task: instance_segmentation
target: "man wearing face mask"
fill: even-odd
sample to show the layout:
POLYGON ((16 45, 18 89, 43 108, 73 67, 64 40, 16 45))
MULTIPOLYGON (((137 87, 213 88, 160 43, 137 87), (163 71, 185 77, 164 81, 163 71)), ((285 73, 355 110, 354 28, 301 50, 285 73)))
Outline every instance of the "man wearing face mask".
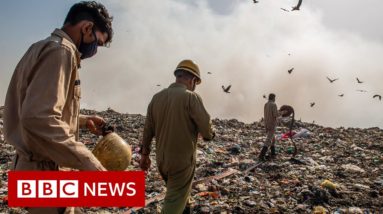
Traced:
POLYGON ((151 162, 149 156, 151 149, 151 142, 154 136, 156 139, 156 159, 159 171, 166 184, 167 190, 162 211, 162 213, 173 213, 177 214, 190 212, 190 208, 186 206, 189 198, 196 162, 196 153, 198 133, 207 141, 213 139, 215 134, 212 130, 210 117, 205 109, 200 96, 194 91, 197 84, 201 83, 199 68, 192 60, 183 60, 178 65, 174 73, 176 77, 176 82, 172 84, 167 88, 154 95, 148 107, 141 149, 141 155, 140 166, 142 170, 149 170, 151 162))
MULTIPOLYGON (((79 71, 81 60, 93 56, 97 51, 97 46, 105 46, 111 42, 113 33, 111 24, 112 18, 103 5, 92 1, 93 2, 83 2, 73 5, 67 15, 62 28, 54 30, 51 36, 32 45, 24 55, 16 67, 8 89, 5 103, 4 122, 5 140, 16 148, 16 156, 14 161, 13 170, 58 170, 60 166, 68 167, 81 170, 106 170, 92 153, 87 149, 83 143, 79 142, 78 133, 79 126, 88 128, 93 133, 99 135, 105 122, 100 116, 83 116, 79 115, 80 96, 81 98, 79 71)), ((73 212, 73 208, 29 208, 29 213, 68 213, 73 212)))

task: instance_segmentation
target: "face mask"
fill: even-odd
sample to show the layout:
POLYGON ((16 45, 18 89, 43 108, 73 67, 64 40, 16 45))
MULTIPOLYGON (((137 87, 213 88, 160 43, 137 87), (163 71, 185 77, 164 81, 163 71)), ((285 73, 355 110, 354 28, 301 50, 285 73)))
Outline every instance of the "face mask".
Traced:
POLYGON ((93 35, 95 38, 95 40, 93 42, 89 43, 84 43, 83 39, 83 35, 82 33, 81 43, 79 47, 79 52, 81 52, 81 59, 85 59, 94 56, 97 52, 98 42, 95 31, 93 29, 93 35))

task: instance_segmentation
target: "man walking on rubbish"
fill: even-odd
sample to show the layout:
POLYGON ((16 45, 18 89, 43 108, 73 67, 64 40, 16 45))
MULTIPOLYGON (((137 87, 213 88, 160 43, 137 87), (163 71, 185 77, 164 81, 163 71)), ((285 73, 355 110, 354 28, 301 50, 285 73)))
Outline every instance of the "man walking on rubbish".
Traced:
MULTIPOLYGON (((100 135, 102 126, 106 123, 103 119, 97 116, 80 116, 79 112, 80 96, 81 98, 79 71, 81 59, 89 58, 96 54, 98 46, 104 46, 111 42, 113 33, 111 24, 112 18, 103 5, 92 1, 78 3, 72 6, 67 15, 62 28, 54 30, 51 36, 32 45, 24 55, 18 64, 13 74, 6 96, 4 116, 4 130, 6 142, 12 144, 16 150, 13 170, 58 170, 60 165, 81 170, 106 170, 92 153, 86 148, 84 144, 78 141, 78 127, 86 127, 95 134, 100 135)), ((72 213, 76 211, 72 208, 28 208, 29 213, 72 213)))
POLYGON ((259 156, 259 160, 264 161, 268 148, 270 147, 271 152, 271 156, 273 159, 276 155, 275 150, 275 132, 277 124, 277 119, 279 115, 278 109, 276 104, 275 101, 275 94, 271 93, 268 98, 268 102, 264 105, 264 120, 267 137, 263 147, 259 156))
POLYGON ((171 213, 177 214, 190 212, 190 208, 187 204, 191 190, 191 186, 194 175, 196 160, 196 153, 198 133, 202 135, 203 139, 207 141, 213 139, 215 134, 212 130, 210 117, 203 104, 200 96, 194 91, 197 84, 201 83, 200 71, 196 63, 190 60, 183 60, 178 65, 174 73, 176 77, 176 82, 170 85, 169 87, 154 95, 148 107, 141 149, 141 155, 140 166, 142 170, 149 170, 151 162, 149 156, 151 149, 151 143, 154 136, 156 139, 156 159, 159 171, 166 184, 167 189, 162 212, 166 214, 171 213))

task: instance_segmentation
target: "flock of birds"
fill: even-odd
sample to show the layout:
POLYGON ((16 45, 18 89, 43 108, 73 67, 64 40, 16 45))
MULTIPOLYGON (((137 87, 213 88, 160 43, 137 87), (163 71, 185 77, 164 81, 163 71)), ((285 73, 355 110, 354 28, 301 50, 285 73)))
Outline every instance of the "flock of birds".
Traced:
MULTIPOLYGON (((222 85, 222 89, 224 93, 230 93, 230 88, 231 90, 232 85, 230 85, 226 86, 222 85)), ((298 0, 298 2, 296 6, 292 7, 292 11, 296 10, 300 10, 301 5, 303 0, 298 0)), ((332 79, 328 77, 326 77, 327 79, 330 83, 334 83, 336 81, 340 79, 338 78, 332 79)), ((378 94, 374 94, 376 95, 373 95, 373 99, 378 98, 381 102, 382 96, 378 94)), ((358 84, 360 84, 365 83, 362 81, 357 77, 356 80, 358 84)), ((291 74, 294 70, 294 68, 290 68, 289 70, 288 68, 288 74, 291 74)), ((310 105, 310 107, 314 107, 315 106, 315 102, 311 102, 310 105)), ((290 11, 284 8, 279 8, 284 11, 288 12, 290 11)), ((368 92, 365 90, 358 90, 356 91, 363 92, 368 92)), ((257 0, 253 0, 254 3, 259 3, 259 1, 257 0)), ((340 94, 337 96, 342 97, 344 96, 344 94, 340 94)), ((264 97, 262 98, 267 99, 267 96, 265 95, 262 96, 264 97)), ((208 75, 212 74, 211 72, 207 72, 208 75)), ((288 55, 290 56, 290 52, 288 55)), ((159 86, 161 85, 156 85, 159 86)))
MULTIPOLYGON (((303 0, 299 0, 296 6, 292 7, 292 11, 296 10, 300 10, 301 5, 303 0)), ((228 93, 230 93, 231 85, 225 86, 222 85, 222 88, 223 92, 228 93)), ((376 98, 378 98, 381 102, 382 96, 378 94, 374 94, 373 96, 374 100, 376 98)), ((339 78, 332 79, 328 77, 326 77, 329 82, 332 83, 338 80, 339 78)), ((294 70, 294 68, 290 68, 289 70, 288 68, 288 74, 291 74, 294 70)), ((364 82, 357 78, 356 79, 356 80, 358 84, 362 84, 364 82)), ((315 106, 315 102, 311 102, 310 105, 310 107, 314 107, 315 106)), ((284 11, 288 12, 290 11, 284 8, 279 8, 284 11)), ((365 90, 358 90, 356 91, 363 92, 368 92, 365 90)), ((259 3, 259 1, 257 0, 253 0, 254 3, 259 3)), ((337 96, 342 97, 344 96, 344 94, 340 94, 337 96)), ((262 98, 267 99, 267 96, 265 95, 262 96, 264 97, 262 98)), ((211 74, 209 71, 208 74, 211 74)), ((291 53, 287 54, 290 55, 290 54, 291 53)))
MULTIPOLYGON (((228 93, 230 93, 231 85, 225 86, 222 85, 222 88, 223 92, 228 93)), ((382 96, 378 94, 374 94, 372 98, 374 98, 372 99, 378 98, 381 102, 382 96)), ((340 79, 338 78, 332 79, 328 77, 326 77, 329 82, 332 83, 338 80, 340 79)), ((357 76, 356 80, 358 84, 361 84, 365 82, 363 81, 361 81, 357 76)), ((288 74, 291 74, 293 72, 294 68, 290 68, 292 69, 288 69, 288 74)), ((310 105, 310 107, 314 107, 315 106, 315 102, 311 102, 310 105)), ((366 90, 362 90, 358 89, 357 91, 362 92, 367 92, 366 90)), ((338 95, 339 97, 343 97, 344 95, 344 93, 338 95)), ((264 93, 263 98, 266 99, 267 99, 267 97, 264 93)), ((208 72, 208 74, 211 74, 211 72, 208 72)))
MULTIPOLYGON (((374 94, 372 98, 374 98, 372 99, 378 98, 381 102, 382 96, 378 94, 374 94)), ((332 79, 328 77, 326 77, 330 83, 332 83, 338 80, 340 78, 332 79)), ((363 81, 361 81, 357 76, 356 80, 358 84, 361 84, 365 82, 363 81)), ((363 92, 367 92, 366 90, 362 90, 359 89, 355 91, 363 92)), ((310 103, 310 107, 313 107, 315 104, 315 102, 311 102, 313 103, 310 103)), ((338 95, 339 97, 343 97, 344 95, 343 93, 338 95)), ((291 73, 290 70, 288 71, 289 75, 291 73)))
MULTIPOLYGON (((382 96, 378 94, 377 94, 373 95, 374 100, 376 98, 378 98, 380 101, 382 98, 382 96)), ((325 77, 330 81, 328 82, 332 83, 338 80, 340 78, 332 79, 328 78, 330 77, 325 77)), ((358 84, 361 84, 365 82, 362 81, 357 77, 356 80, 358 84)), ((367 92, 366 90, 362 90, 358 89, 357 91, 362 92, 367 92)), ((340 94, 337 96, 342 97, 344 96, 344 94, 340 94)))
MULTIPOLYGON (((223 85, 221 86, 224 93, 231 93, 230 90, 232 86, 232 85, 225 86, 223 85)), ((326 78, 329 82, 330 84, 335 82, 335 81, 339 80, 339 78, 331 79, 330 77, 326 76, 326 78)), ((382 98, 383 97, 379 94, 374 94, 372 98, 374 99, 378 98, 380 102, 382 98)), ((356 80, 358 84, 363 84, 364 82, 365 81, 361 81, 357 76, 356 79, 356 80)), ((291 68, 287 70, 288 74, 292 74, 292 73, 294 69, 295 68, 291 68)), ((310 102, 310 107, 314 107, 316 103, 314 102, 310 102)), ((367 92, 368 91, 359 89, 355 91, 363 92, 367 92)), ((340 97, 344 97, 345 94, 344 93, 337 95, 340 97)), ((264 93, 263 98, 267 100, 267 97, 264 93)), ((211 72, 207 72, 208 75, 210 75, 213 73, 211 72)), ((162 86, 158 84, 157 86, 162 86)))
MULTIPOLYGON (((300 10, 301 5, 303 0, 298 0, 298 2, 296 6, 292 7, 292 11, 296 10, 300 10)), ((223 92, 228 93, 230 93, 231 85, 225 86, 222 85, 222 88, 223 92)), ((288 73, 291 74, 294 69, 295 68, 292 68, 288 70, 288 73)), ((288 12, 290 11, 284 8, 281 8, 281 10, 288 12)), ((253 0, 254 3, 259 3, 259 1, 257 0, 253 0)), ((311 108, 312 107, 316 104, 314 103, 315 104, 311 104, 311 108)), ((212 74, 211 72, 207 72, 208 74, 212 74)), ((162 86, 158 84, 157 87, 162 86)), ((330 82, 336 81, 334 80, 330 82)), ((266 98, 265 94, 264 97, 265 98, 266 98)))

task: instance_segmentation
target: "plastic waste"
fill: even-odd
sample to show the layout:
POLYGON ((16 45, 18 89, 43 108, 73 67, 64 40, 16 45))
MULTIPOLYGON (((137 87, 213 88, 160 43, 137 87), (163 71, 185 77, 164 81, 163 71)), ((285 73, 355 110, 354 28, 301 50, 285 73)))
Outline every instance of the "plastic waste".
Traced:
POLYGON ((337 185, 329 180, 325 180, 321 183, 321 187, 326 188, 330 190, 335 190, 337 187, 337 185))
POLYGON ((320 206, 316 206, 315 208, 314 206, 313 213, 314 214, 326 214, 327 212, 327 211, 324 207, 320 206))
POLYGON ((304 128, 301 128, 294 136, 293 134, 293 138, 306 138, 310 137, 311 134, 310 131, 304 128))

